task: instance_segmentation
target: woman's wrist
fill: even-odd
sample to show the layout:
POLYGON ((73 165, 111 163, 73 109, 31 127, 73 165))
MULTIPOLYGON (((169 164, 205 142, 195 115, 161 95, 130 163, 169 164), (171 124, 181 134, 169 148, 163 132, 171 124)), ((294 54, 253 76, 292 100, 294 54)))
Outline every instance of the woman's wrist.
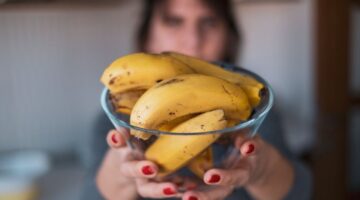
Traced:
POLYGON ((252 196, 256 199, 260 199, 272 200, 283 199, 288 193, 292 187, 294 180, 295 175, 293 167, 290 162, 286 159, 274 148, 270 147, 267 166, 264 171, 261 178, 249 184, 245 187, 248 192, 252 196))
POLYGON ((132 180, 127 178, 119 173, 119 169, 118 165, 120 161, 116 158, 118 156, 114 150, 110 149, 106 154, 103 161, 98 173, 96 180, 100 193, 107 199, 111 200, 113 197, 117 197, 119 193, 125 199, 129 199, 136 200, 138 197, 136 190, 135 184, 132 180))

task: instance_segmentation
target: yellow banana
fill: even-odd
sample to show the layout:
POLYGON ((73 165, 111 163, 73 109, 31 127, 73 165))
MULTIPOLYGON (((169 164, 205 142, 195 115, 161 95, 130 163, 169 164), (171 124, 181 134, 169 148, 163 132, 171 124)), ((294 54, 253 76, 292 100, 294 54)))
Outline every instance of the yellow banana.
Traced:
POLYGON ((168 78, 181 74, 194 73, 194 71, 185 64, 169 56, 165 55, 157 54, 136 53, 134 54, 126 55, 114 61, 109 67, 105 69, 104 73, 102 74, 101 81, 113 94, 122 92, 130 90, 145 90, 149 88, 156 83, 168 78))
MULTIPOLYGON (((251 115, 251 107, 247 97, 243 90, 239 87, 229 82, 219 78, 198 74, 184 74, 163 81, 155 85, 144 93, 136 103, 131 113, 130 119, 130 123, 135 126, 150 129, 157 129, 162 125, 177 118, 192 114, 201 113, 216 109, 223 109, 225 113, 226 119, 240 121, 246 120, 251 115)), ((132 130, 131 134, 142 139, 147 139, 151 136, 140 131, 132 130)))
POLYGON ((191 115, 186 115, 175 119, 164 124, 159 127, 158 130, 162 131, 169 132, 178 125, 196 116, 196 114, 189 114, 191 115))
POLYGON ((210 169, 213 165, 213 155, 211 147, 208 147, 207 149, 188 163, 187 166, 192 172, 200 178, 202 179, 206 171, 206 170, 210 169))
MULTIPOLYGON (((146 159, 153 161, 159 165, 160 169, 159 175, 163 176, 173 172, 183 166, 210 146, 221 135, 217 134, 208 134, 206 135, 162 135, 146 150, 145 155, 146 159)), ((224 110, 218 109, 212 111, 206 112, 188 120, 175 127, 171 132, 180 133, 200 132, 221 130, 226 127, 227 123, 225 119, 225 115, 224 110)))
POLYGON ((110 96, 111 101, 115 108, 116 112, 120 112, 126 114, 130 114, 133 107, 142 94, 146 91, 144 90, 131 90, 122 93, 112 94, 110 96))
MULTIPOLYGON (((260 93, 264 86, 253 78, 246 75, 234 73, 223 69, 218 66, 195 58, 172 52, 158 54, 135 53, 120 58, 114 61, 102 74, 101 81, 110 91, 110 98, 117 112, 130 114, 130 124, 144 128, 175 132, 201 132, 217 130, 232 126, 248 118, 251 114, 252 108, 258 105, 261 97, 260 93)), ((210 135, 196 135, 192 136, 172 135, 162 135, 147 149, 145 157, 160 164, 162 176, 172 172, 185 165, 197 176, 202 177, 205 171, 212 166, 212 150, 208 147, 219 137, 218 133, 210 135)), ((139 131, 131 130, 131 134, 142 139, 148 139, 150 135, 139 131)))
MULTIPOLYGON (((212 157, 212 149, 209 147, 203 152, 199 155, 192 159, 187 165, 190 171, 191 171, 195 174, 200 178, 202 178, 206 170, 212 167, 213 160, 212 157)), ((195 116, 197 116, 194 114, 192 115, 188 115, 181 117, 175 119, 161 126, 160 126, 158 130, 163 131, 169 132, 175 127, 181 123, 190 119, 195 116)), ((229 126, 229 125, 230 124, 226 125, 229 126)))
POLYGON ((173 52, 165 52, 164 55, 168 55, 186 64, 191 68, 197 73, 213 76, 224 79, 228 81, 238 85, 243 88, 248 97, 252 107, 256 107, 259 103, 261 99, 261 91, 265 86, 253 78, 249 76, 244 74, 234 73, 230 71, 224 69, 214 64, 192 57, 177 53, 173 52))
MULTIPOLYGON (((203 176, 207 170, 211 168, 213 165, 213 155, 211 147, 209 147, 203 152, 199 155, 197 156, 187 164, 187 168, 200 178, 203 178, 203 176)), ((231 127, 236 125, 238 122, 234 120, 227 120, 227 127, 231 127)))

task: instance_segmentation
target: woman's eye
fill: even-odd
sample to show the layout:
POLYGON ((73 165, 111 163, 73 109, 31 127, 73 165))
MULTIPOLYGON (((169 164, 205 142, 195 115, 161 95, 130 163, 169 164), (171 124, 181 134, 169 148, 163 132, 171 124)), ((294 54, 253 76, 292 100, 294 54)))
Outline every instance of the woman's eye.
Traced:
POLYGON ((164 16, 163 21, 166 26, 172 27, 176 27, 181 25, 182 21, 180 18, 172 17, 165 17, 164 16))
POLYGON ((201 22, 201 27, 204 28, 213 28, 217 26, 217 20, 214 18, 204 18, 206 19, 202 19, 201 22))

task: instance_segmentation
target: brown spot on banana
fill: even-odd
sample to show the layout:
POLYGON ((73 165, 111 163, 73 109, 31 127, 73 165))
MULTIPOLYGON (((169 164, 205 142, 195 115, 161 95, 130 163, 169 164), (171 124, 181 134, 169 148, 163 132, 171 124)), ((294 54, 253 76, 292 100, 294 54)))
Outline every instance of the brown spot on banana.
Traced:
POLYGON ((109 85, 113 85, 115 83, 116 77, 115 77, 111 79, 110 78, 109 85))
POLYGON ((166 85, 172 84, 184 81, 183 79, 175 78, 171 79, 170 79, 164 82, 162 82, 156 86, 157 88, 162 87, 166 85))

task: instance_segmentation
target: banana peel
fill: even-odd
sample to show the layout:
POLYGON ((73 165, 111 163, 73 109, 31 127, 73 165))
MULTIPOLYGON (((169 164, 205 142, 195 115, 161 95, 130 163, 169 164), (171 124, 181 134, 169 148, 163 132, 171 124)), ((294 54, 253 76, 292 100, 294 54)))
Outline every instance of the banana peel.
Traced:
MULTIPOLYGON (((146 150, 145 155, 146 159, 153 161, 160 167, 159 176, 164 176, 175 171, 188 163, 193 158, 197 156, 217 140, 220 135, 218 134, 209 134, 205 135, 162 135, 146 150)), ((227 126, 227 122, 225 118, 224 110, 218 109, 201 114, 186 121, 175 127, 171 132, 178 133, 188 133, 212 131, 221 130, 227 126)))
MULTIPOLYGON (((204 113, 216 109, 223 109, 226 119, 241 121, 248 119, 252 109, 247 97, 242 88, 220 78, 208 76, 200 74, 183 74, 163 81, 155 85, 146 91, 138 100, 132 110, 130 118, 130 123, 135 126, 148 129, 157 129, 162 125, 177 118, 192 114, 204 113)), ((142 139, 148 139, 150 135, 141 131, 131 130, 131 134, 142 139)))
POLYGON ((182 74, 194 73, 194 70, 185 64, 168 56, 159 54, 135 53, 121 57, 117 59, 106 68, 102 75, 100 79, 101 81, 113 94, 131 90, 145 90, 149 88, 155 84, 165 79, 170 78, 177 75, 182 74))
POLYGON ((200 178, 202 179, 206 171, 212 167, 213 165, 213 154, 212 149, 211 147, 207 147, 200 155, 197 156, 187 164, 187 168, 196 175, 200 178))
POLYGON ((110 95, 110 99, 112 103, 115 108, 116 112, 118 112, 126 114, 131 114, 132 109, 137 101, 142 95, 145 91, 146 90, 129 90, 131 91, 121 92, 123 93, 112 94, 110 95))
POLYGON ((231 72, 220 67, 216 65, 202 60, 197 58, 178 53, 172 52, 166 52, 162 54, 164 54, 174 58, 186 64, 196 72, 202 74, 216 77, 224 79, 230 82, 240 86, 244 90, 248 97, 253 108, 257 106, 260 102, 261 98, 261 92, 264 87, 264 85, 252 77, 248 75, 236 73, 231 72))

